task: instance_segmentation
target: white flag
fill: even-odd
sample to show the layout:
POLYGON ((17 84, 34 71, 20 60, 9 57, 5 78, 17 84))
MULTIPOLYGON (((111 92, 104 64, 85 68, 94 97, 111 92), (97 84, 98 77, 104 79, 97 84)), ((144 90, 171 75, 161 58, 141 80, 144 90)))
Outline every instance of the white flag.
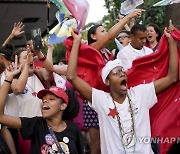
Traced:
POLYGON ((122 14, 126 15, 134 10, 137 6, 141 5, 144 1, 142 0, 128 0, 124 1, 122 4, 121 2, 121 6, 120 10, 121 14, 122 14))

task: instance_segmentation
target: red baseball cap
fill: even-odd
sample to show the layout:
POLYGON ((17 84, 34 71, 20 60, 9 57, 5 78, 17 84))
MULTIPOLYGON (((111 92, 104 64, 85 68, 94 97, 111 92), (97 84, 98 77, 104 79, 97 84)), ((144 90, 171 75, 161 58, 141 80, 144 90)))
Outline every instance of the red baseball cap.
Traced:
POLYGON ((68 97, 65 91, 61 88, 54 86, 53 86, 48 89, 44 89, 39 91, 37 95, 38 98, 41 99, 43 98, 43 95, 44 97, 47 93, 51 93, 57 96, 58 97, 62 98, 65 102, 67 105, 68 103, 68 97))

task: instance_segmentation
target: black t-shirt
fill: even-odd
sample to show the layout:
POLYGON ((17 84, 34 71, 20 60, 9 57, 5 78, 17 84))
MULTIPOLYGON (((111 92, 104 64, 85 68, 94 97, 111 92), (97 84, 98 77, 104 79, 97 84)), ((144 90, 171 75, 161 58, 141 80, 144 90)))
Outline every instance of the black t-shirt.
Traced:
MULTIPOLYGON (((22 117, 21 120, 22 125, 21 132, 23 138, 31 140, 31 148, 30 153, 33 154, 57 154, 58 152, 57 147, 48 129, 46 121, 41 117, 37 117, 29 118, 22 117)), ((66 122, 67 126, 67 127, 64 131, 60 132, 54 132, 56 136, 56 137, 60 144, 65 154, 80 154, 84 153, 83 150, 83 146, 81 133, 79 127, 75 124, 71 122, 66 122)))

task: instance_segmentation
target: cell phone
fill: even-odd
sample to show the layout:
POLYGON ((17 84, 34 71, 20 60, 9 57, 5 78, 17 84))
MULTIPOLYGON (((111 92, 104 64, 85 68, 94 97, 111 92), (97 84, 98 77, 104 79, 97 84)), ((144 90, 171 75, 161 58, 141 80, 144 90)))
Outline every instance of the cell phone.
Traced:
POLYGON ((38 50, 43 48, 41 34, 41 29, 39 28, 34 28, 36 29, 32 29, 31 32, 31 36, 33 43, 34 50, 38 50))

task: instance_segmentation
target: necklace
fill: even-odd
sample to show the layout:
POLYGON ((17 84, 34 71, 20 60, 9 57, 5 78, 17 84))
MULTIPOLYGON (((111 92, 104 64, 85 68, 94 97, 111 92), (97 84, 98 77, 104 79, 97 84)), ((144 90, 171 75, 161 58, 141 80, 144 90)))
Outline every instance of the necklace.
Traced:
MULTIPOLYGON (((31 92, 32 96, 36 97, 37 96, 37 92, 35 92, 35 78, 34 73, 31 77, 31 83, 30 85, 27 80, 27 83, 26 83, 32 91, 32 94, 31 92), (32 85, 32 86, 31 87, 31 85, 32 85)), ((30 78, 29 76, 28 79, 30 78)))
POLYGON ((119 128, 122 139, 123 146, 128 148, 132 146, 134 146, 135 142, 135 138, 134 123, 134 119, 132 106, 132 102, 130 98, 129 99, 129 95, 127 95, 128 98, 129 110, 131 118, 131 127, 130 131, 125 132, 125 130, 124 130, 120 121, 120 117, 118 112, 117 109, 116 105, 112 97, 112 101, 114 105, 114 109, 110 109, 110 113, 107 115, 110 115, 113 117, 114 116, 118 117, 117 118, 119 128), (111 113, 113 110, 113 115, 113 116, 112 115, 111 113), (134 144, 133 142, 131 141, 134 141, 134 144), (132 142, 132 145, 131 143, 132 142))

